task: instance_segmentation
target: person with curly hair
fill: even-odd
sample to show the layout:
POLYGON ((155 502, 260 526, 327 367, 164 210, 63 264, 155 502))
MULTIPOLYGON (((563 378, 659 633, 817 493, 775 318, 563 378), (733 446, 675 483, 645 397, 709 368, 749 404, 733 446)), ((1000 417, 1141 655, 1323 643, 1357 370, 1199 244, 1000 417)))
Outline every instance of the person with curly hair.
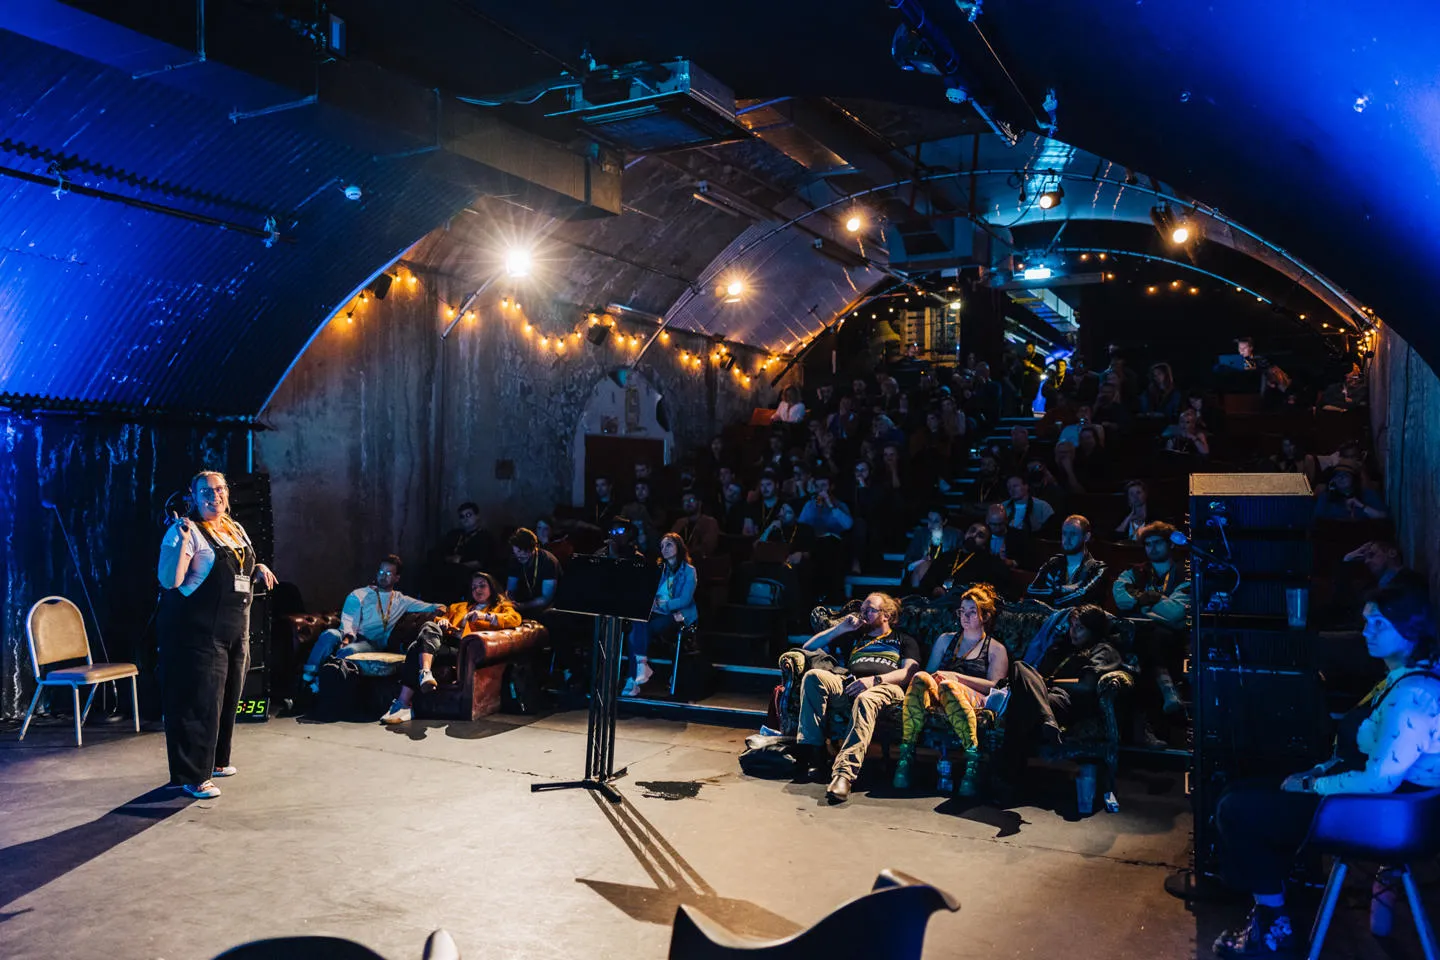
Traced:
POLYGON ((909 789, 916 746, 928 712, 942 713, 962 745, 965 763, 964 773, 956 784, 956 794, 967 798, 978 793, 979 773, 976 711, 983 706, 987 695, 1009 674, 1009 655, 1003 643, 991 637, 989 630, 1000 610, 1001 600, 993 587, 981 582, 963 593, 959 609, 960 631, 943 634, 935 641, 925 670, 915 674, 910 683, 902 707, 902 743, 893 782, 896 789, 909 789))

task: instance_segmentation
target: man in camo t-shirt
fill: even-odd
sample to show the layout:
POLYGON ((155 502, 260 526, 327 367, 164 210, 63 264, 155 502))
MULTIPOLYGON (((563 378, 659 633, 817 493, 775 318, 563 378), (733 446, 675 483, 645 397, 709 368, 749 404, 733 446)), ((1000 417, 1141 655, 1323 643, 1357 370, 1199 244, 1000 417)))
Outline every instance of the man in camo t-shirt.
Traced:
POLYGON ((828 778, 827 798, 833 803, 844 803, 858 774, 873 733, 877 716, 886 705, 903 703, 906 685, 918 667, 919 647, 915 639, 892 628, 900 609, 898 601, 880 592, 866 597, 858 614, 851 614, 805 643, 803 650, 832 649, 846 661, 846 676, 824 669, 811 670, 802 677, 798 740, 807 779, 828 778), (825 745, 826 714, 829 709, 849 714, 851 724, 832 766, 827 764, 825 745))

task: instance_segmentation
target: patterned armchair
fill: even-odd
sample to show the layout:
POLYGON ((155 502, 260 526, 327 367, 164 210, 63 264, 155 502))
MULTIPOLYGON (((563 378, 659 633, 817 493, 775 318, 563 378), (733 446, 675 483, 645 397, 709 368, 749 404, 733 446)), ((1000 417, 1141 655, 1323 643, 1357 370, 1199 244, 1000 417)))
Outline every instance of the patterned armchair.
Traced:
MULTIPOLYGON (((1099 716, 1087 717, 1064 729, 1064 743, 1042 748, 1039 755, 1045 760, 1078 760, 1098 763, 1105 771, 1098 787, 1103 793, 1113 793, 1118 762, 1119 728, 1116 711, 1118 697, 1135 686, 1133 674, 1118 669, 1098 678, 1099 716)), ((913 636, 921 646, 922 667, 937 637, 958 629, 957 603, 913 597, 903 600, 898 629, 913 636)), ((992 627, 992 636, 1003 643, 1013 660, 1018 658, 1055 609, 1037 600, 1024 600, 1005 604, 992 627)), ((789 650, 780 659, 782 690, 780 701, 782 732, 793 735, 798 723, 801 672, 804 668, 804 657, 789 650)), ((919 744, 943 754, 960 751, 959 743, 942 715, 929 714, 919 744)), ((982 765, 987 763, 1003 745, 1004 723, 992 711, 977 710, 982 765)), ((900 708, 892 705, 882 712, 872 740, 888 760, 891 745, 899 743, 901 737, 900 708)), ((818 607, 812 614, 812 628, 817 632, 828 628, 844 614, 858 609, 859 600, 837 609, 818 607)), ((1126 653, 1133 648, 1134 624, 1112 616, 1110 640, 1126 653)), ((845 732, 836 721, 828 732, 834 739, 843 738, 845 732)))

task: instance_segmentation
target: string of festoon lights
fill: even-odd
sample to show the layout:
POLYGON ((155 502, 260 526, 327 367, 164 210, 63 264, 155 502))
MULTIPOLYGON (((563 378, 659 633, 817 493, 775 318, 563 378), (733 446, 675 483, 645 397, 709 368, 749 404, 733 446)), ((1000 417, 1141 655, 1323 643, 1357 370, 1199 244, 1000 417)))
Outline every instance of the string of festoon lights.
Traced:
MULTIPOLYGON (((610 312, 593 311, 583 312, 569 329, 544 329, 525 314, 523 304, 517 296, 502 295, 495 303, 499 316, 512 322, 522 338, 533 344, 538 352, 557 357, 577 356, 586 346, 617 351, 622 358, 636 354, 654 330, 638 325, 627 330, 610 312), (593 328, 604 328, 605 334, 592 333, 593 328)), ((741 352, 754 354, 753 367, 742 366, 742 357, 721 340, 692 332, 661 330, 650 353, 663 348, 677 361, 681 369, 692 374, 700 374, 707 364, 730 373, 732 380, 742 388, 749 388, 755 380, 771 370, 782 359, 773 353, 749 347, 740 347, 741 352)), ((379 297, 376 283, 383 283, 386 297, 397 291, 408 293, 419 291, 422 283, 416 273, 402 267, 393 270, 363 290, 343 309, 335 315, 334 321, 353 326, 357 310, 379 297)), ((437 298, 440 317, 447 323, 455 322, 459 305, 437 298)), ((475 324, 479 317, 478 308, 473 304, 458 318, 461 325, 475 324)))

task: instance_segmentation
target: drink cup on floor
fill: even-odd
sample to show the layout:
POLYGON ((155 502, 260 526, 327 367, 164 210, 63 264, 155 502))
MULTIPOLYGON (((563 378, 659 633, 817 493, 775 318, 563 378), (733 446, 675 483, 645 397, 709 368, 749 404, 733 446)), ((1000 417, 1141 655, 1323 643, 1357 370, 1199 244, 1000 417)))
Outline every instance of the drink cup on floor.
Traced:
POLYGON ((1093 812, 1097 776, 1096 765, 1087 763, 1080 765, 1076 778, 1077 808, 1080 815, 1085 816, 1093 812))
POLYGON ((1288 626, 1292 629, 1305 629, 1308 622, 1309 588, 1286 588, 1286 606, 1288 626))

